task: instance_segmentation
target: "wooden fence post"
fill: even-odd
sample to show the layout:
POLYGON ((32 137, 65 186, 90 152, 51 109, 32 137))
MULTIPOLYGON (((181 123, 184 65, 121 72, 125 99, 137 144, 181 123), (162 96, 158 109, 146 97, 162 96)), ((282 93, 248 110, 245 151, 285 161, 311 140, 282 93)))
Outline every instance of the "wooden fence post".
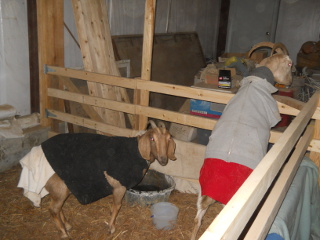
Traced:
MULTIPOLYGON (((150 81, 151 77, 152 56, 153 46, 154 30, 155 14, 156 0, 146 0, 145 9, 144 27, 143 42, 142 62, 141 71, 141 79, 145 80, 150 81)), ((139 104, 143 106, 149 106, 149 91, 145 90, 136 90, 134 100, 135 104, 139 104)), ((134 128, 141 130, 145 129, 147 122, 147 117, 141 115, 137 115, 134 128)))
POLYGON ((47 91, 48 87, 59 87, 59 81, 51 81, 52 78, 56 78, 56 76, 47 75, 44 71, 44 64, 59 66, 64 67, 64 36, 63 13, 63 0, 37 0, 37 13, 38 29, 39 63, 39 74, 40 106, 40 117, 42 126, 51 126, 53 131, 58 131, 58 122, 46 117, 46 109, 51 108, 59 109, 63 108, 63 104, 61 100, 51 99, 49 102, 47 91))

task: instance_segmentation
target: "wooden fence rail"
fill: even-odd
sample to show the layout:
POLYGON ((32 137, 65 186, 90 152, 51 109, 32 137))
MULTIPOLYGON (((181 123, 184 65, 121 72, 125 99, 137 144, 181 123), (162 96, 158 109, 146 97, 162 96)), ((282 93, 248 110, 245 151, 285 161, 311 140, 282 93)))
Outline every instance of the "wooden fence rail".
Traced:
MULTIPOLYGON (((188 99, 195 99, 225 104, 232 98, 234 94, 190 87, 172 84, 149 81, 138 79, 132 79, 95 73, 72 69, 52 66, 46 66, 45 70, 48 75, 58 76, 85 80, 89 82, 100 83, 136 90, 147 90, 153 92, 181 97, 188 99)), ((135 115, 142 115, 148 117, 181 124, 204 129, 212 130, 217 121, 213 119, 206 118, 152 107, 111 100, 54 88, 48 88, 47 93, 49 97, 77 102, 77 103, 90 105, 95 107, 99 107, 135 115)), ((51 112, 55 110, 55 115, 61 118, 49 116, 51 118, 72 123, 81 126, 108 133, 113 135, 128 136, 134 135, 137 131, 114 127, 105 123, 79 117, 71 117, 65 113, 58 113, 58 109, 46 109, 51 112)), ((278 105, 280 113, 295 116, 299 114, 300 110, 278 101, 278 105)), ((314 151, 320 151, 320 140, 313 139, 308 149, 314 151)), ((270 143, 275 143, 283 133, 276 131, 271 131, 270 143)), ((312 117, 314 119, 320 119, 319 109, 318 107, 312 117)))

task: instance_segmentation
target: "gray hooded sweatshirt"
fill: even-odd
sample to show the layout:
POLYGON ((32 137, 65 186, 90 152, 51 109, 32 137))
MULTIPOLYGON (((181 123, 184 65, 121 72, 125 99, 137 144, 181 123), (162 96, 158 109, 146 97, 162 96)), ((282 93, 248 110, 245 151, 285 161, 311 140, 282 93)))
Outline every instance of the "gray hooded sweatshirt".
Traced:
POLYGON ((276 102, 271 94, 279 90, 273 86, 273 76, 270 70, 265 67, 258 67, 252 74, 241 81, 241 86, 237 93, 229 102, 224 110, 222 115, 215 126, 210 137, 206 150, 205 158, 215 158, 223 160, 227 162, 234 162, 248 167, 254 169, 265 155, 267 150, 270 133, 270 128, 276 125, 281 119, 276 102))

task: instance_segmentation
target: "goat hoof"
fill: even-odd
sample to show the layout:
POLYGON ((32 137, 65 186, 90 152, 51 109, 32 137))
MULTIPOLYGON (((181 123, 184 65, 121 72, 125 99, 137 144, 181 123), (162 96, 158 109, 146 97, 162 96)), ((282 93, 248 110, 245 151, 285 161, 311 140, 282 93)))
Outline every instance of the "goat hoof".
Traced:
POLYGON ((112 235, 115 231, 115 227, 114 226, 110 226, 110 232, 112 235))
POLYGON ((110 223, 104 222, 108 225, 110 234, 113 234, 115 231, 115 226, 113 225, 108 224, 110 223))
POLYGON ((69 238, 68 234, 67 233, 63 233, 61 236, 61 239, 65 239, 69 238))
POLYGON ((72 227, 72 225, 70 223, 66 222, 65 225, 66 230, 70 230, 72 227))

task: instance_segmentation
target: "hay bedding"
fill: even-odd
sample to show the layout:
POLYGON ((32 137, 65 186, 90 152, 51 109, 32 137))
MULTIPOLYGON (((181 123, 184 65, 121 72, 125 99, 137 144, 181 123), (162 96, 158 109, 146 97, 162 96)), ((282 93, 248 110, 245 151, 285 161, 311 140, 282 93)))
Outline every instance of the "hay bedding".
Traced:
MULTIPOLYGON (((81 205, 72 194, 64 205, 64 213, 69 220, 73 227, 70 232, 72 239, 91 240, 98 240, 102 239, 109 240, 139 240, 146 239, 177 240, 190 238, 193 226, 193 222, 196 212, 196 205, 197 195, 193 194, 181 193, 177 191, 173 191, 168 201, 177 206, 180 210, 175 228, 171 230, 158 230, 152 225, 151 214, 149 207, 143 208, 137 205, 131 206, 124 201, 116 221, 116 230, 114 234, 110 235, 105 222, 109 220, 112 206, 112 195, 88 205, 81 205)), ((11 169, 0 174, 0 239, 3 240, 46 240, 59 239, 59 234, 51 218, 48 208, 50 201, 49 195, 42 199, 41 208, 35 208, 27 198, 23 196, 22 189, 16 187, 20 176, 21 168, 19 165, 11 169)), ((202 234, 222 208, 221 204, 217 203, 210 207, 207 213, 203 219, 203 223, 198 234, 202 234)))

